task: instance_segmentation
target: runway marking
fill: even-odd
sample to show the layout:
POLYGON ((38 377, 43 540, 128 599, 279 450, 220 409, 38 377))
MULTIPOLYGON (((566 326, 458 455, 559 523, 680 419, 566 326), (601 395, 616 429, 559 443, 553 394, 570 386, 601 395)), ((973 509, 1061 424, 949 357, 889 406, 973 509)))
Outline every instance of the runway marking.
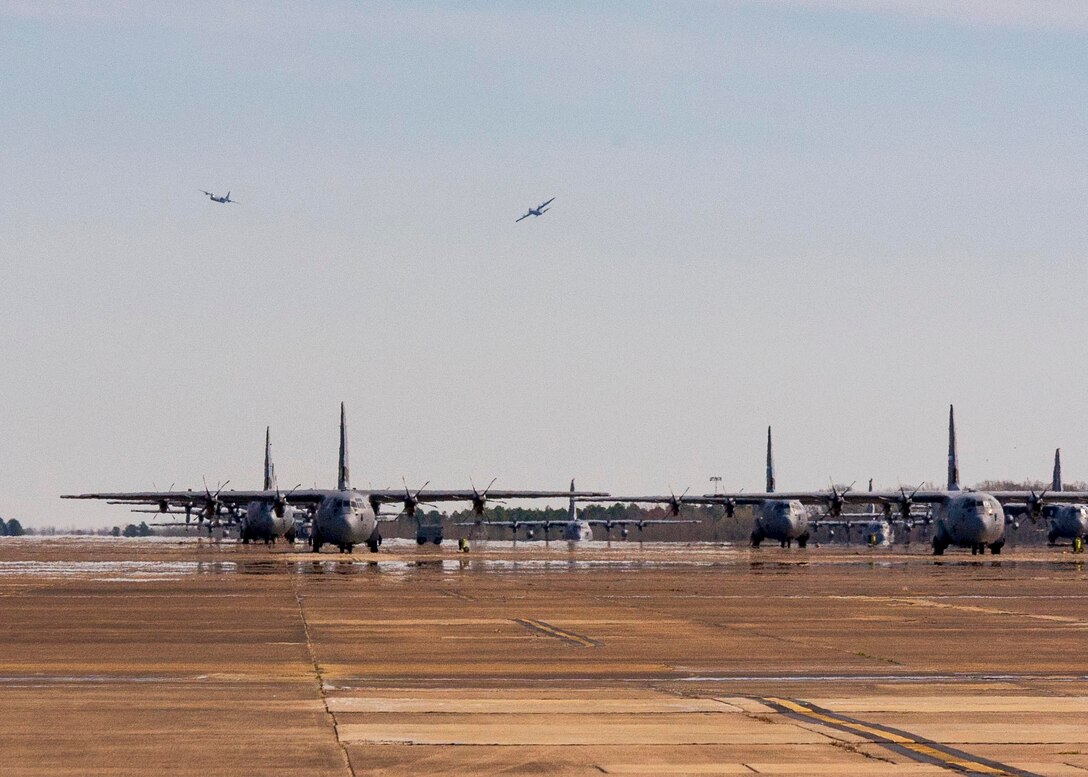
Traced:
POLYGON ((970 774, 1003 775, 1007 777, 1040 777, 1035 774, 998 762, 978 757, 933 741, 917 737, 909 732, 873 723, 869 723, 845 716, 807 702, 773 697, 763 697, 758 700, 766 703, 781 713, 796 719, 818 723, 838 730, 857 735, 918 762, 932 764, 958 772, 970 774))
POLYGON ((527 619, 514 619, 514 622, 531 631, 559 639, 567 643, 583 647, 599 647, 600 643, 582 635, 560 629, 542 621, 527 619))
MULTIPOLYGON (((933 598, 923 597, 903 597, 851 595, 849 596, 831 596, 832 599, 856 599, 902 605, 928 607, 992 615, 999 615, 1076 625, 1088 625, 1084 618, 1066 616, 1034 613, 974 605, 958 604, 947 601, 937 601, 933 598)), ((952 596, 948 599, 964 598, 952 596)))

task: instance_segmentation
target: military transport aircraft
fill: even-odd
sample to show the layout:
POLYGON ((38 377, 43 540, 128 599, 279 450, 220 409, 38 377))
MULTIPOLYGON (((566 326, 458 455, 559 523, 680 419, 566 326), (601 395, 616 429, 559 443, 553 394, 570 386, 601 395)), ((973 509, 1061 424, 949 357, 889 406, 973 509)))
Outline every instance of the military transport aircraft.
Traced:
POLYGON ((767 538, 780 542, 782 547, 789 547, 796 540, 799 547, 805 548, 810 537, 809 520, 809 511, 801 500, 791 497, 781 497, 775 493, 775 482, 771 426, 767 428, 766 493, 747 495, 740 493, 724 496, 717 495, 691 496, 670 494, 665 496, 611 497, 606 500, 591 499, 586 501, 603 501, 623 503, 666 504, 672 516, 678 516, 682 504, 701 505, 720 505, 724 507, 727 515, 733 517, 737 506, 751 506, 755 514, 755 522, 751 537, 752 547, 758 547, 767 538))
MULTIPOLYGON (((398 490, 360 490, 350 487, 345 407, 341 403, 339 459, 336 489, 296 489, 288 494, 268 489, 257 491, 218 491, 213 494, 206 488, 203 494, 191 491, 89 493, 76 495, 65 495, 61 498, 119 501, 129 504, 157 505, 164 511, 176 506, 188 510, 198 509, 207 516, 217 516, 222 509, 234 510, 254 502, 270 505, 275 512, 285 511, 288 505, 308 510, 313 515, 311 541, 313 550, 318 553, 325 544, 334 545, 342 552, 350 553, 357 544, 366 543, 371 552, 377 552, 382 541, 378 514, 382 505, 401 503, 406 514, 413 515, 420 504, 447 501, 468 501, 477 515, 482 515, 488 499, 551 499, 570 496, 570 492, 533 490, 492 490, 490 486, 481 493, 474 487, 470 490, 419 490, 414 493, 398 490)), ((602 492, 575 492, 575 496, 604 496, 602 492)))
MULTIPOLYGON (((700 523, 696 520, 645 519, 630 520, 624 519, 587 519, 578 517, 576 509, 576 499, 579 495, 575 490, 575 481, 571 480, 566 520, 519 520, 460 522, 455 525, 466 527, 503 526, 511 528, 515 541, 519 528, 526 528, 526 539, 532 540, 537 530, 541 531, 546 542, 549 538, 549 533, 552 528, 562 529, 562 539, 571 542, 591 541, 594 537, 593 526, 603 527, 609 539, 613 528, 619 528, 621 537, 627 539, 629 535, 629 526, 634 526, 638 529, 640 539, 644 527, 652 525, 685 524, 700 523)), ((581 501, 601 501, 596 498, 590 497, 581 501)), ((639 500, 621 500, 626 502, 639 500)))
MULTIPOLYGON (((1049 521, 1047 538, 1050 545, 1055 545, 1058 539, 1068 539, 1072 541, 1075 551, 1079 552, 1083 550, 1085 538, 1088 537, 1088 504, 1047 504, 1042 511, 1042 516, 1049 521)), ((1063 491, 1060 457, 1060 449, 1056 449, 1051 489, 1054 493, 1063 491)))
MULTIPOLYGON (((306 516, 304 512, 288 505, 287 500, 293 491, 284 496, 280 494, 271 456, 270 427, 266 427, 263 490, 275 492, 276 498, 270 502, 258 500, 249 502, 242 513, 240 506, 222 504, 213 512, 209 512, 208 507, 222 492, 226 484, 218 487, 214 496, 205 483, 204 499, 197 513, 197 526, 206 526, 209 536, 215 527, 225 525, 231 527, 237 525, 243 544, 262 540, 266 544, 274 544, 277 538, 282 537, 293 544, 296 537, 296 522, 305 521, 306 516)), ((183 506, 176 506, 167 501, 160 500, 154 509, 133 509, 138 513, 162 513, 185 516, 184 524, 175 522, 152 524, 154 526, 177 527, 190 525, 193 515, 193 509, 200 501, 199 495, 194 495, 194 499, 183 506)), ((147 504, 146 500, 108 500, 109 504, 139 505, 147 504)))
POLYGON ((849 487, 840 491, 833 486, 829 491, 803 491, 773 494, 718 494, 704 496, 708 503, 721 503, 729 510, 734 504, 751 504, 776 498, 825 507, 827 516, 841 517, 843 506, 849 503, 882 505, 887 511, 897 508, 904 521, 912 519, 914 505, 929 506, 934 529, 932 544, 934 555, 942 555, 949 546, 970 547, 973 554, 982 554, 988 547, 992 553, 1000 553, 1004 544, 1007 519, 1004 504, 1035 518, 1041 515, 1045 502, 1080 503, 1088 501, 1088 492, 1037 493, 1033 491, 999 491, 983 492, 960 489, 953 408, 949 408, 948 482, 946 490, 926 490, 919 488, 909 493, 902 487, 897 491, 854 492, 849 487))
POLYGON ((555 196, 537 206, 536 208, 529 208, 527 213, 515 220, 516 223, 530 216, 540 217, 541 216, 550 209, 546 207, 555 200, 555 196))
POLYGON ((218 196, 211 192, 200 190, 201 192, 209 197, 211 201, 218 203, 227 204, 237 203, 239 201, 232 200, 230 196, 230 191, 224 196, 218 196))

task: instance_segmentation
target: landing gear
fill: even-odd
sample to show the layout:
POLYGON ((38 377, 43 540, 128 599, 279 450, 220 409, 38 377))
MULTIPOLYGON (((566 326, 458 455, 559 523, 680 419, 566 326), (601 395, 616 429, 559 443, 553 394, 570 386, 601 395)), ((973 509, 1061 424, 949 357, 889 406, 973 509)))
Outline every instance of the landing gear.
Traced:
POLYGON ((417 545, 422 546, 426 544, 426 538, 422 536, 417 536, 416 541, 417 541, 417 545))
POLYGON ((808 540, 810 535, 806 531, 806 533, 802 535, 797 538, 797 543, 799 548, 802 549, 806 548, 808 540))
POLYGON ((1058 537, 1057 533, 1053 531, 1050 531, 1047 536, 1049 545, 1054 546, 1058 537))
POLYGON ((315 530, 311 538, 312 550, 316 553, 320 552, 320 550, 323 544, 323 540, 320 534, 315 530))
POLYGON ((371 553, 377 553, 380 546, 382 542, 382 539, 380 535, 376 535, 368 540, 367 543, 368 548, 371 553))
POLYGON ((353 543, 345 543, 339 545, 339 549, 341 553, 345 553, 350 554, 353 552, 353 543))
POLYGON ((1004 540, 1000 540, 989 545, 990 550, 993 555, 1000 555, 1004 544, 1004 540))
POLYGON ((296 534, 293 529, 285 534, 285 540, 289 543, 293 545, 296 540, 296 534))
POLYGON ((765 539, 765 535, 757 529, 752 532, 750 539, 752 548, 759 548, 761 543, 765 539))
POLYGON ((949 543, 943 537, 935 536, 932 541, 933 555, 938 556, 942 556, 949 543))

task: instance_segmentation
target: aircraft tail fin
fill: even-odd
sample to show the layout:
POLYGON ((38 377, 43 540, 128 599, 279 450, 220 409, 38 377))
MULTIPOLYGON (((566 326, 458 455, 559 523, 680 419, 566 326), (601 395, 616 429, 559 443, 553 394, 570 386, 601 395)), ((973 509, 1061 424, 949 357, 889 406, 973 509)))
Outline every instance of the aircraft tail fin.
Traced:
POLYGON ((948 451, 948 478, 947 487, 949 491, 955 491, 960 490, 960 482, 958 464, 958 457, 955 432, 954 419, 954 407, 950 405, 948 430, 949 434, 948 451))
POLYGON ((772 438, 772 428, 768 425, 767 436, 766 467, 766 493, 773 493, 775 490, 775 480, 773 459, 772 438))
POLYGON ((576 518, 576 509, 575 500, 573 494, 575 490, 575 479, 571 480, 570 490, 573 495, 569 498, 568 509, 568 521, 573 522, 576 518))
POLYGON ((1055 450, 1054 464, 1051 489, 1053 491, 1063 491, 1061 469, 1060 452, 1060 448, 1055 450))
POLYGON ((341 405, 340 430, 339 456, 337 489, 342 491, 350 489, 350 481, 348 457, 347 440, 346 412, 343 401, 341 405))
POLYGON ((271 456, 270 427, 266 427, 266 437, 264 463, 263 484, 263 489, 267 491, 272 489, 274 485, 273 466, 271 456))

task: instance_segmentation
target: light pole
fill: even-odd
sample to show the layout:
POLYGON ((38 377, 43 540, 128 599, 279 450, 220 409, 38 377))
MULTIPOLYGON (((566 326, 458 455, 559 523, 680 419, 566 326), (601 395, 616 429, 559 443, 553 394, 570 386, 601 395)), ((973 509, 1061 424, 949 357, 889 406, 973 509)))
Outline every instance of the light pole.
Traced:
POLYGON ((722 476, 710 476, 709 480, 714 484, 714 494, 717 495, 719 490, 719 485, 722 481, 722 476))

